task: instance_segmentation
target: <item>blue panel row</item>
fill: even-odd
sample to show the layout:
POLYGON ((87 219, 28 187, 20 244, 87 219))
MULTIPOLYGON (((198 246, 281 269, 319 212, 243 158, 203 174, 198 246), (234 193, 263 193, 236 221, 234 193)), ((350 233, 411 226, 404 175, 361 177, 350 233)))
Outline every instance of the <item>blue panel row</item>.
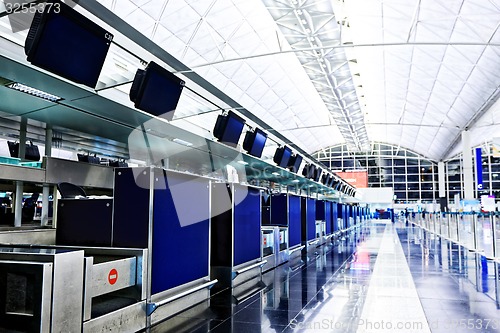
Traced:
POLYGON ((261 254, 261 194, 259 189, 249 187, 235 184, 216 183, 212 185, 212 216, 211 235, 212 246, 211 253, 211 261, 213 266, 232 267, 260 258, 261 254))
POLYGON ((241 186, 235 186, 235 190, 234 197, 235 201, 234 214, 234 266, 259 258, 261 254, 260 244, 261 234, 260 191, 254 188, 248 188, 241 186))
POLYGON ((113 246, 147 248, 151 251, 152 257, 151 293, 155 294, 209 275, 209 208, 209 181, 203 178, 156 169, 153 176, 150 169, 119 168, 115 173, 114 210, 113 229, 113 246), (149 216, 151 208, 153 214, 151 222, 153 228, 149 228, 150 221, 149 216), (150 193, 151 184, 154 184, 152 193, 150 193), (178 269, 181 264, 183 269, 178 269))

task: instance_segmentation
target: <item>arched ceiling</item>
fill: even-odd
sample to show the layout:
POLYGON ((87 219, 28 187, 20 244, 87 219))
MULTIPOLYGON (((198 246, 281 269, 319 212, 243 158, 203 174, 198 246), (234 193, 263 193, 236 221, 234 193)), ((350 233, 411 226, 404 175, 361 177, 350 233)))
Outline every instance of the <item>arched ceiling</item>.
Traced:
POLYGON ((475 143, 480 143, 494 135, 498 125, 498 99, 500 80, 500 0, 327 0, 265 0, 261 1, 229 0, 192 1, 188 0, 98 0, 104 5, 222 90, 250 111, 309 152, 313 152, 340 142, 346 142, 354 149, 366 149, 368 141, 382 141, 408 148, 434 160, 444 159, 457 151, 462 130, 471 129, 475 143))
MULTIPOLYGON (((344 142, 353 150, 368 150, 372 141, 384 142, 412 150, 432 160, 443 160, 460 150, 460 135, 463 130, 469 129, 475 146, 500 134, 500 105, 498 101, 500 81, 500 0, 253 0, 86 0, 78 4, 84 7, 99 5, 99 10, 114 14, 204 78, 244 108, 305 151, 311 153, 344 142)), ((141 61, 131 60, 125 49, 131 50, 122 37, 120 47, 113 47, 97 89, 129 81, 141 61)), ((218 112, 210 112, 215 107, 204 105, 192 94, 181 99, 172 124, 193 126, 211 132, 218 112)), ((129 85, 121 85, 104 93, 126 102, 129 85)), ((8 34, 4 21, 2 36, 21 41, 25 33, 8 34)), ((139 58, 152 61, 143 55, 139 58)))

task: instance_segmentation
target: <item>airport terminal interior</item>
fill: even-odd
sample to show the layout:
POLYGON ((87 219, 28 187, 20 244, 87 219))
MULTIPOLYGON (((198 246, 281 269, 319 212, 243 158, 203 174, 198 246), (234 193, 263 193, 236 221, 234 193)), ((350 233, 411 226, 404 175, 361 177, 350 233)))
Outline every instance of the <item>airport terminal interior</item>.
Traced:
POLYGON ((489 0, 0 0, 0 333, 55 332, 155 332, 162 333, 247 332, 500 332, 500 145, 500 1, 489 0))

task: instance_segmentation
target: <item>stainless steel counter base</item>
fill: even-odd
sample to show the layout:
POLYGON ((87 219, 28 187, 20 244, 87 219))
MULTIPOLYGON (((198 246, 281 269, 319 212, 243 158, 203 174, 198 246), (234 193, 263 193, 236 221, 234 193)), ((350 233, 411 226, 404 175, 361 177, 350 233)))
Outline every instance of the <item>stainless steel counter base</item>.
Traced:
POLYGON ((263 258, 263 259, 268 262, 262 266, 262 272, 264 272, 274 268, 278 265, 277 262, 277 257, 274 253, 263 258))
POLYGON ((146 328, 146 302, 145 300, 99 317, 90 320, 83 323, 83 333, 114 333, 123 332, 125 328, 130 332, 136 332, 146 328))

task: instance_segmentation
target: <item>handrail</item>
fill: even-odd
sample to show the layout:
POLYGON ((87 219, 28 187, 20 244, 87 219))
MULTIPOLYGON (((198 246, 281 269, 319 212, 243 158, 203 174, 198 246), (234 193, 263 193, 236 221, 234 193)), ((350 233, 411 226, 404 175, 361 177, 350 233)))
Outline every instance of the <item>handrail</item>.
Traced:
POLYGON ((180 293, 167 298, 159 302, 157 302, 147 303, 147 316, 149 316, 158 308, 164 305, 176 300, 193 293, 200 290, 207 288, 209 289, 213 287, 218 281, 219 280, 215 279, 203 284, 184 291, 180 293))
POLYGON ((303 245, 300 246, 292 250, 289 250, 289 254, 290 254, 303 249, 304 248, 306 247, 303 245))
POLYGON ((234 272, 235 274, 233 278, 233 279, 238 275, 248 271, 255 268, 264 266, 269 261, 265 260, 263 260, 261 261, 251 265, 247 266, 246 267, 239 270, 237 270, 234 272))

